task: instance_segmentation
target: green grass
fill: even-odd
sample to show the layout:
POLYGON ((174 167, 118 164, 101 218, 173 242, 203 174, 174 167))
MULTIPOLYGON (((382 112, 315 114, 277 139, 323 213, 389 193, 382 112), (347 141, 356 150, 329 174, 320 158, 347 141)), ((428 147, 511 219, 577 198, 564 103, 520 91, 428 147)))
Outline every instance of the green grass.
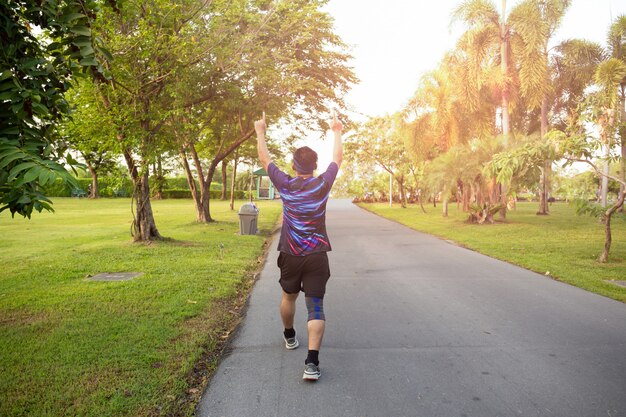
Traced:
POLYGON ((616 214, 612 223, 613 241, 608 263, 602 264, 595 261, 604 246, 604 227, 594 218, 576 215, 573 208, 563 202, 551 205, 551 216, 536 216, 537 203, 518 203, 517 209, 508 213, 506 223, 497 223, 493 225, 474 225, 466 223, 467 215, 451 204, 448 219, 441 216, 441 208, 426 207, 427 213, 423 214, 418 205, 403 209, 396 205, 391 208, 386 204, 360 204, 360 206, 382 216, 396 221, 412 228, 454 241, 466 247, 496 258, 501 259, 587 290, 621 301, 626 303, 626 289, 606 281, 626 280, 626 216, 616 214))
MULTIPOLYGON (((31 220, 12 218, 4 211, 0 217, 0 266, 0 416, 132 416, 191 413, 194 405, 189 393, 194 365, 217 348, 238 314, 235 310, 243 304, 241 293, 249 286, 251 273, 258 265, 266 237, 274 226, 281 209, 280 202, 261 202, 259 224, 262 236, 238 236, 238 216, 223 202, 211 202, 211 212, 217 222, 208 225, 195 223, 195 212, 191 200, 153 201, 153 208, 160 233, 175 240, 150 244, 132 244, 129 233, 131 220, 130 199, 81 200, 57 198, 54 202, 55 213, 35 214, 31 220), (84 279, 98 272, 143 272, 142 276, 126 282, 95 282, 84 279)), ((200 395, 197 389, 191 389, 192 397, 200 395)))

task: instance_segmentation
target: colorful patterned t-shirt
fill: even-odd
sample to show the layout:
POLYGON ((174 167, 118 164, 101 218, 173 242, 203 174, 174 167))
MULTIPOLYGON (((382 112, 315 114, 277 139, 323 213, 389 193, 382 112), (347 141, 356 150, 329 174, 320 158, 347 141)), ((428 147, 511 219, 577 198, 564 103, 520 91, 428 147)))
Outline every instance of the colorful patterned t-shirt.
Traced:
POLYGON ((285 253, 297 256, 305 256, 316 252, 331 251, 331 246, 327 235, 325 222, 326 206, 329 194, 338 172, 338 166, 335 162, 331 162, 326 171, 317 177, 305 178, 297 177, 293 178, 280 170, 273 162, 268 165, 268 173, 272 182, 279 192, 283 203, 283 223, 278 250, 285 253))

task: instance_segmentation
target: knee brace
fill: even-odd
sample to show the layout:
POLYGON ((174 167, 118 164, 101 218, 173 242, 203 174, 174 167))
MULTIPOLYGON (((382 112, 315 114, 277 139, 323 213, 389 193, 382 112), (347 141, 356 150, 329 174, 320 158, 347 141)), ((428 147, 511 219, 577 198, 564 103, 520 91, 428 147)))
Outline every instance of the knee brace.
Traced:
POLYGON ((325 320, 323 305, 323 298, 313 297, 305 297, 305 300, 308 313, 308 321, 315 320, 325 320))

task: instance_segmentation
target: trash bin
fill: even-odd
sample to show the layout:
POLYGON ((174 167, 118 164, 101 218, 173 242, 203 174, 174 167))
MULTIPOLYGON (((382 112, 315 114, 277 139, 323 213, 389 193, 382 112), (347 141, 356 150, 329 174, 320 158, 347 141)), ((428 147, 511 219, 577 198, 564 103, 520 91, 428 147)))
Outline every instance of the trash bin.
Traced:
POLYGON ((244 203, 240 208, 238 213, 240 222, 240 235, 255 235, 257 232, 257 222, 259 211, 258 207, 252 203, 244 203))

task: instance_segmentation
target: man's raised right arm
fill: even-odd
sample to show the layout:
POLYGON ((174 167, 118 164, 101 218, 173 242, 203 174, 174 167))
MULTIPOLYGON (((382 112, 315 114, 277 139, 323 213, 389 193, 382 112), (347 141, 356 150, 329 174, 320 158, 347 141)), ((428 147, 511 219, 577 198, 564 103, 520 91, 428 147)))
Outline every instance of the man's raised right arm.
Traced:
POLYGON ((267 128, 265 120, 265 112, 263 112, 263 117, 261 120, 255 121, 254 125, 257 136, 257 148, 258 152, 259 160, 263 168, 267 171, 269 165, 272 161, 268 150, 265 137, 265 133, 267 128))
POLYGON ((334 140, 333 161, 340 167, 343 159, 343 155, 342 132, 343 126, 336 116, 335 112, 333 110, 333 118, 331 122, 331 129, 334 135, 334 140))

